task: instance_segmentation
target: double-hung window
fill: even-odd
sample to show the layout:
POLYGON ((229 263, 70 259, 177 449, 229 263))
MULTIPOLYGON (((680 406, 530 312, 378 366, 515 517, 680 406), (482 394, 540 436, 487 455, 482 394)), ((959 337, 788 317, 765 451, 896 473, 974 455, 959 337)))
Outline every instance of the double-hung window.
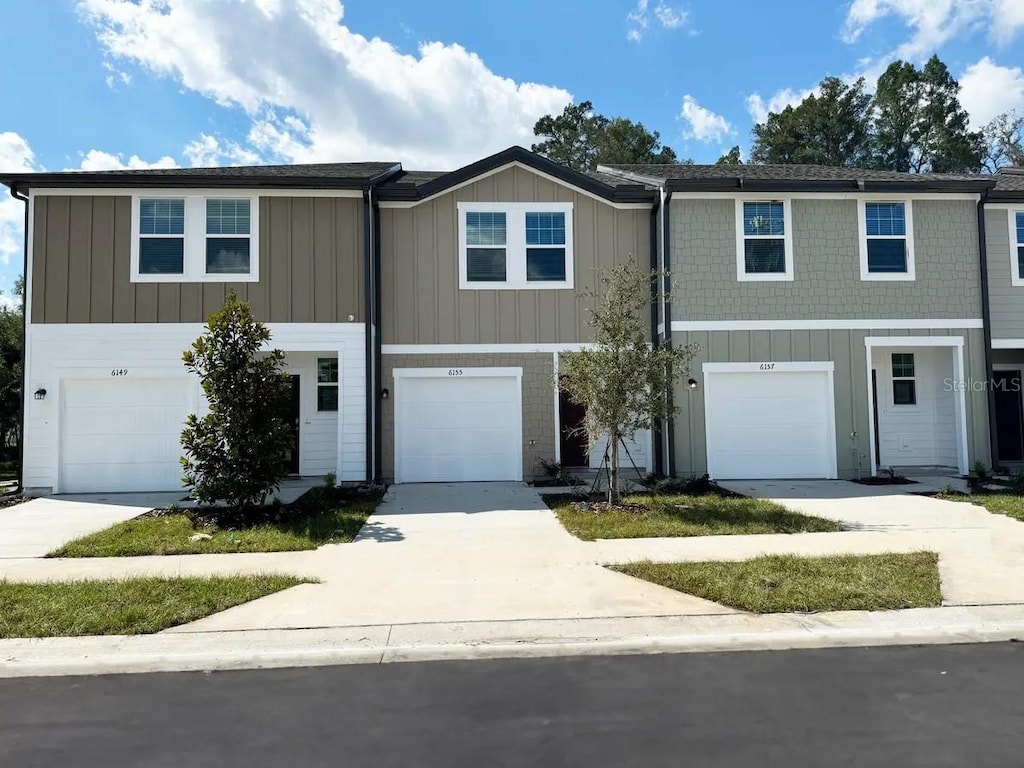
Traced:
POLYGON ((338 358, 333 357, 329 358, 318 358, 317 363, 317 412, 338 412, 339 395, 338 386, 339 375, 338 358))
POLYGON ((793 270, 790 205, 788 201, 776 200, 737 200, 737 278, 742 281, 793 280, 793 270))
POLYGON ((861 280, 915 280, 914 251, 912 233, 912 210, 910 201, 860 201, 861 253, 861 280))
POLYGON ((1024 211, 1011 211, 1009 213, 1010 234, 1009 232, 1010 254, 1011 284, 1017 286, 1024 286, 1024 211))
POLYGON ((914 353, 894 353, 891 355, 893 400, 893 405, 916 405, 916 382, 914 353))
POLYGON ((258 199, 254 197, 151 193, 133 197, 131 261, 131 281, 136 282, 248 282, 258 280, 258 199))
POLYGON ((563 289, 573 286, 572 203, 471 203, 458 203, 459 271, 460 288, 480 290, 527 289, 563 289))

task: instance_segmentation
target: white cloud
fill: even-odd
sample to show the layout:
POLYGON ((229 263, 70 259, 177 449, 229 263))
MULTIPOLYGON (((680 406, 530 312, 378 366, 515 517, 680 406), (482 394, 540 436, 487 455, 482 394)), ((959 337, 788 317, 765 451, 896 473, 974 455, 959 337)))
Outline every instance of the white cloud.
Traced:
MULTIPOLYGON (((24 203, 10 195, 6 188, 0 187, 0 252, 0 262, 7 266, 14 260, 20 264, 23 250, 24 203)), ((0 172, 9 173, 21 173, 41 170, 36 164, 34 153, 26 140, 15 132, 0 132, 0 172)), ((0 303, 6 297, 0 296, 0 303)))
POLYGON ((688 26, 689 20, 689 13, 685 10, 667 5, 661 0, 651 10, 649 0, 637 0, 636 6, 627 13, 627 39, 633 42, 640 42, 643 36, 651 26, 651 17, 660 26, 665 29, 673 30, 688 26))
POLYGON ((711 111, 699 105, 691 95, 684 95, 680 116, 688 126, 684 137, 704 142, 721 142, 724 137, 735 133, 733 126, 726 118, 711 111))
MULTIPOLYGON (((853 0, 849 6, 842 32, 843 40, 848 43, 857 42, 868 28, 887 17, 899 18, 909 30, 911 36, 883 59, 887 62, 894 58, 917 62, 929 56, 954 37, 983 28, 993 40, 1002 45, 1009 43, 1024 26, 1024 3, 1019 0, 853 0)), ((876 67, 865 67, 870 70, 876 67)))
POLYGON ((344 9, 340 0, 263 0, 259 3, 215 3, 204 0, 80 0, 79 7, 109 56, 119 64, 134 64, 158 75, 166 76, 224 106, 241 108, 252 118, 251 147, 243 151, 276 152, 273 161, 301 162, 379 159, 443 169, 468 162, 512 144, 531 144, 534 121, 546 114, 559 112, 572 98, 566 90, 541 84, 516 82, 493 73, 477 55, 456 44, 422 43, 416 55, 403 54, 387 41, 358 35, 342 23, 344 9))
POLYGON ((124 170, 128 169, 137 170, 153 168, 174 168, 178 166, 177 162, 170 156, 164 156, 152 162, 143 160, 137 155, 131 155, 126 161, 120 153, 114 154, 91 148, 88 152, 80 155, 81 161, 78 168, 70 168, 65 170, 97 171, 118 170, 124 170))
POLYGON ((263 162, 259 154, 234 142, 222 140, 217 137, 201 133, 200 137, 187 144, 183 149, 182 153, 193 167, 211 167, 229 165, 255 165, 263 162))
POLYGON ((758 93, 750 94, 746 100, 748 112, 755 123, 762 123, 766 121, 770 113, 779 113, 788 106, 796 106, 809 96, 817 91, 817 87, 800 90, 787 87, 779 90, 771 96, 767 100, 758 93))
POLYGON ((960 102, 970 115, 971 128, 978 130, 999 114, 1012 110, 1024 110, 1024 71, 1019 67, 1005 67, 997 64, 987 56, 968 67, 959 79, 961 85, 960 102))

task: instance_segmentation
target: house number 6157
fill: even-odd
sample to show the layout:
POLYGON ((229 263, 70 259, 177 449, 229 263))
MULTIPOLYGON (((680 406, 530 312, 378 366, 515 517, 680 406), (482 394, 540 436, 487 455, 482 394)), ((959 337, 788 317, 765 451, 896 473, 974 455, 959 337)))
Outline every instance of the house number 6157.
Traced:
POLYGON ((449 369, 448 374, 450 376, 463 376, 463 369, 456 369, 452 368, 454 369, 449 369))
POLYGON ((122 368, 118 368, 116 369, 112 369, 110 376, 114 377, 128 376, 128 369, 122 368))

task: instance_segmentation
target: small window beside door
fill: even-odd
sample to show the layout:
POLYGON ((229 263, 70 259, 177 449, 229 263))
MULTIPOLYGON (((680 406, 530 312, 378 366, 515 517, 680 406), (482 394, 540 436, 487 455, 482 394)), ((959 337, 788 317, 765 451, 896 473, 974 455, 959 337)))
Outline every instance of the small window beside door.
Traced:
POLYGON ((916 405, 916 386, 915 361, 913 353, 892 353, 893 405, 916 405))
POLYGON ((338 385, 339 376, 338 358, 317 358, 317 412, 337 412, 339 400, 338 385))

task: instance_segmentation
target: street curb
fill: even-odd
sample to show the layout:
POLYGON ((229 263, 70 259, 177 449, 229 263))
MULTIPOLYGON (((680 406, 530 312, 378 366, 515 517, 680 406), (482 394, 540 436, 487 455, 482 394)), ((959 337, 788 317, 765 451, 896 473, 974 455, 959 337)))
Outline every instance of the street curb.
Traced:
POLYGON ((198 633, 104 638, 57 638, 34 641, 0 641, 0 678, 213 671, 413 662, 723 652, 1006 642, 1024 640, 1024 619, 1001 623, 908 629, 791 629, 743 633, 686 634, 605 639, 587 638, 492 638, 482 641, 410 645, 352 644, 350 630, 345 630, 348 646, 324 647, 319 643, 329 640, 331 630, 318 632, 319 647, 294 645, 307 630, 271 630, 282 641, 281 646, 256 650, 246 644, 245 632, 208 634, 227 635, 240 647, 212 651, 219 643, 198 633), (181 638, 184 649, 166 648, 147 653, 139 649, 126 652, 125 644, 145 645, 146 638, 181 638), (91 646, 75 651, 75 639, 91 646), (21 652, 5 645, 13 642, 22 644, 21 652), (194 649, 197 637, 202 649, 194 649))

